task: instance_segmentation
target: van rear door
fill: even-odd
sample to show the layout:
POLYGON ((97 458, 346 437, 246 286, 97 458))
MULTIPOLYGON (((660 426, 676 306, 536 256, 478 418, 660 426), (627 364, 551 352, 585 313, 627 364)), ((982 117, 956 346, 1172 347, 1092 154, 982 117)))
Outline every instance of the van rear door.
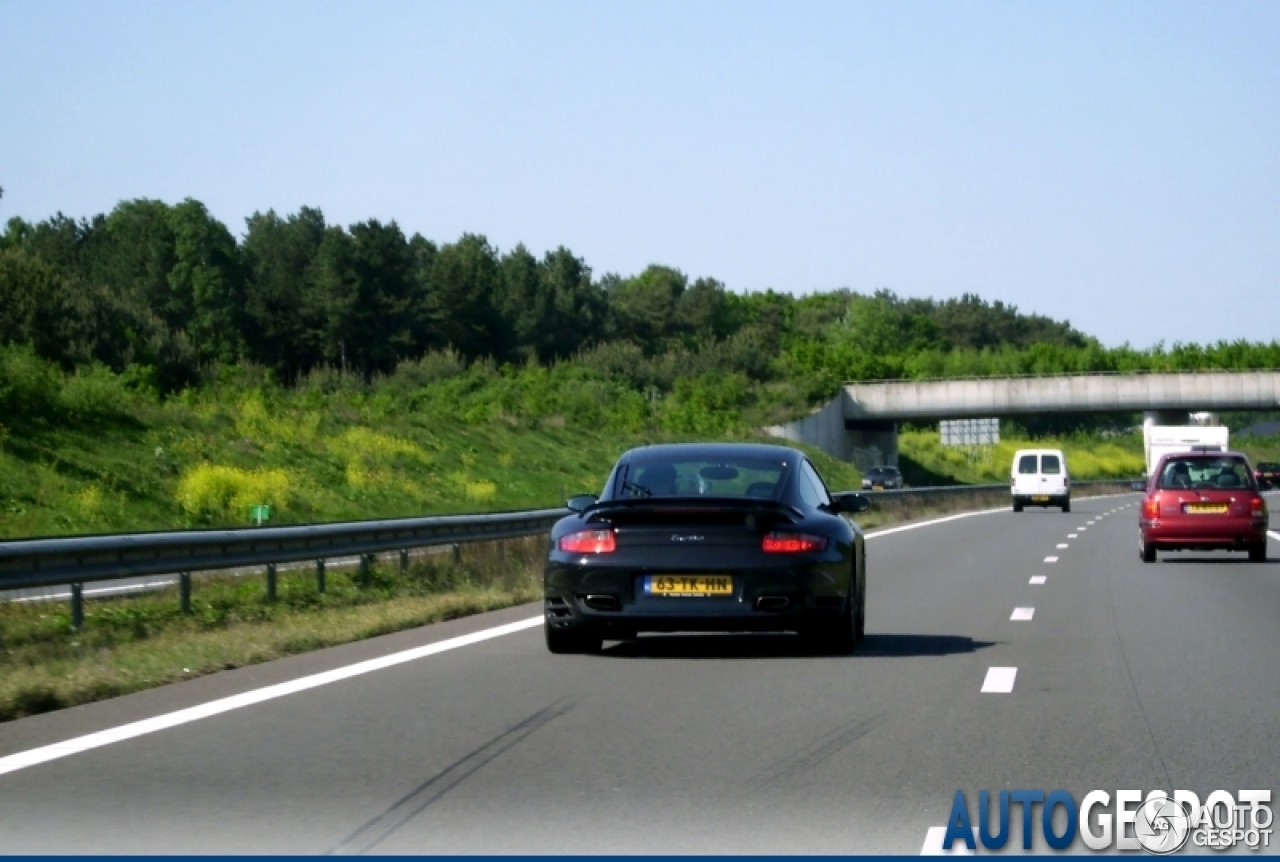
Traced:
POLYGON ((1019 497, 1029 497, 1040 492, 1040 484, 1039 455, 1032 453, 1024 453, 1019 455, 1014 465, 1013 495, 1019 497))
POLYGON ((1046 494, 1053 497, 1065 496, 1068 492, 1068 483, 1065 463, 1060 455, 1051 453, 1045 453, 1040 456, 1040 494, 1046 494))

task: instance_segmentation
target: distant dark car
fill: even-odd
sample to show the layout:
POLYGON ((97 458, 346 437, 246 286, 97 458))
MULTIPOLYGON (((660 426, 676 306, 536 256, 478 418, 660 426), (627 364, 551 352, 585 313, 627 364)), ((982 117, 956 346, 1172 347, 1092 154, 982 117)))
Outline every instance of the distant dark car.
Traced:
POLYGON ((1280 462, 1259 462, 1255 471, 1255 479, 1263 489, 1269 489, 1280 485, 1280 462))
POLYGON ((863 636, 866 610, 866 564, 862 529, 840 515, 866 510, 870 500, 856 493, 832 497, 815 467, 802 452, 783 446, 743 444, 682 444, 641 447, 624 453, 614 467, 600 496, 579 495, 567 503, 573 513, 554 525, 544 579, 546 644, 552 653, 594 652, 607 640, 628 640, 645 631, 789 631, 811 636, 824 649, 845 653, 863 636))
POLYGON ((870 468, 864 475, 861 486, 863 490, 901 489, 904 485, 902 474, 897 468, 888 466, 870 468))
POLYGON ((1267 552, 1268 510, 1246 456, 1238 452, 1169 454, 1161 458, 1152 474, 1140 512, 1140 555, 1144 562, 1155 562, 1158 551, 1201 550, 1248 551, 1250 561, 1265 562, 1267 552))

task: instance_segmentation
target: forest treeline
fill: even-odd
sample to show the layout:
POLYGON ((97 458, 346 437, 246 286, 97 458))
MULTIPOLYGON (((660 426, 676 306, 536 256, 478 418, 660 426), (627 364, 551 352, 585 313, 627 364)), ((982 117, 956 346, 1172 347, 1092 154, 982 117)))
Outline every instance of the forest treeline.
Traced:
POLYGON ((224 368, 248 365, 264 369, 277 384, 290 387, 317 373, 353 375, 368 382, 411 369, 443 353, 461 368, 479 362, 496 369, 569 364, 642 391, 670 392, 678 379, 728 375, 743 387, 786 387, 796 403, 824 399, 841 380, 1179 369, 1280 367, 1280 344, 1239 343, 1109 348, 1068 324, 970 295, 941 301, 837 290, 798 297, 772 291, 739 294, 709 276, 693 279, 673 267, 653 265, 637 275, 594 274, 587 262, 563 246, 538 256, 522 245, 502 252, 478 234, 441 244, 377 219, 340 227, 312 207, 285 216, 255 212, 238 238, 195 199, 175 204, 143 199, 123 202, 108 214, 77 220, 60 215, 37 223, 11 217, 0 239, 0 345, 18 345, 67 371, 94 365, 147 381, 161 395, 213 380, 224 368))

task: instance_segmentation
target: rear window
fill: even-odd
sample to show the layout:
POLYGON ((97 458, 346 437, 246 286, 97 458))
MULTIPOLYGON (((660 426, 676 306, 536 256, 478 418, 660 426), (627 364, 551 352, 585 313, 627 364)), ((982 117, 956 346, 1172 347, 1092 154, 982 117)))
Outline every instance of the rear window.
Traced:
POLYGON ((1220 488, 1252 488, 1252 480, 1245 462, 1234 458, 1180 457, 1168 460, 1161 473, 1158 485, 1160 489, 1195 489, 1200 490, 1220 488))
POLYGON ((1056 455, 1044 455, 1041 459, 1041 471, 1045 474, 1057 474, 1061 473, 1061 459, 1056 455))
POLYGON ((1018 470, 1019 474, 1033 474, 1037 473, 1037 456, 1033 455, 1024 455, 1019 459, 1018 470))
POLYGON ((714 458, 691 458, 657 455, 631 461, 617 476, 614 494, 617 498, 697 496, 774 498, 787 467, 783 461, 746 457, 714 458))

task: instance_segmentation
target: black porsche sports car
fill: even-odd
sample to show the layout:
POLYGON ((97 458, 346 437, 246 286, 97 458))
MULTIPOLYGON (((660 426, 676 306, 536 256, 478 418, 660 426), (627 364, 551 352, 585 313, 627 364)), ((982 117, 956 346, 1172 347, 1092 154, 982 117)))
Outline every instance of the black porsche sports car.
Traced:
POLYGON ((825 649, 847 653, 863 635, 866 604, 866 572, 863 531, 841 515, 866 510, 871 502, 857 493, 832 497, 814 466, 801 451, 781 446, 746 444, 676 444, 639 447, 620 456, 600 496, 580 495, 567 501, 572 513, 554 525, 544 576, 546 643, 552 653, 593 652, 606 640, 628 640, 643 631, 791 631, 814 637, 825 649))

